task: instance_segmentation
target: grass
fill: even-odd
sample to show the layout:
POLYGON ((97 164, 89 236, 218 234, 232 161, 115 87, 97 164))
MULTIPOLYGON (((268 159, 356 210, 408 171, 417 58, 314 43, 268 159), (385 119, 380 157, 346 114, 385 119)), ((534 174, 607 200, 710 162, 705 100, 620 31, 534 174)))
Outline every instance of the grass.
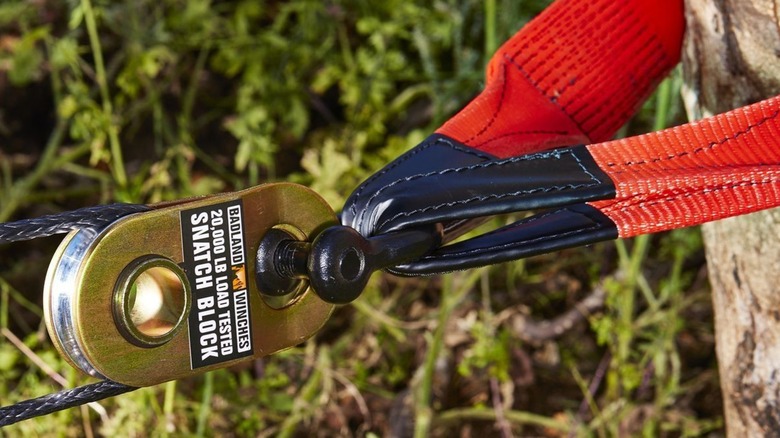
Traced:
MULTIPOLYGON (((332 3, 309 0, 212 2, 205 0, 73 1, 36 8, 28 1, 8 0, 0 6, 0 222, 112 201, 155 202, 237 189, 268 181, 289 180, 312 186, 336 208, 360 181, 426 136, 479 91, 489 53, 543 7, 546 1, 464 0, 425 2, 354 0, 332 3)), ((358 303, 338 310, 323 331, 307 343, 274 356, 189 379, 141 390, 96 404, 25 422, 2 431, 9 436, 237 436, 382 435, 448 436, 454 433, 550 436, 699 436, 723 430, 712 334, 712 320, 699 231, 691 229, 575 250, 443 277, 406 279, 376 274, 358 303), (596 290, 606 295, 603 308, 558 338, 536 341, 515 330, 517 321, 551 320, 596 290)), ((50 392, 91 381, 70 368, 53 349, 41 320, 41 282, 57 239, 0 247, 0 401, 4 405, 50 392)), ((679 72, 664 83, 623 132, 628 135, 681 122, 679 72)))

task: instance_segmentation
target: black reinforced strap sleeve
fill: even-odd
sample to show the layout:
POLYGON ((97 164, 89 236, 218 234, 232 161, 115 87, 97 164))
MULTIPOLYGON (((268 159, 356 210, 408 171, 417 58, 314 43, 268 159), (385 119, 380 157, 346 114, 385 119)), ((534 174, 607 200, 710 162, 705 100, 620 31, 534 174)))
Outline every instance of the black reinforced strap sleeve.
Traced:
POLYGON ((614 185, 607 175, 600 169, 584 146, 558 149, 516 157, 497 159, 441 135, 434 135, 389 165, 357 189, 349 198, 342 214, 342 222, 354 228, 366 237, 421 225, 449 222, 506 213, 556 207, 589 201, 613 198, 615 193, 614 185))
POLYGON ((613 221, 585 202, 615 198, 615 187, 610 178, 597 164, 585 146, 558 148, 543 152, 500 159, 436 133, 364 182, 349 198, 341 215, 342 223, 355 229, 365 237, 379 236, 396 231, 412 229, 421 226, 437 225, 444 232, 441 241, 447 242, 479 223, 480 219, 499 214, 536 210, 543 213, 470 240, 439 248, 421 259, 389 270, 404 275, 425 275, 464 269, 517 259, 565 248, 617 238, 617 231, 613 221))
POLYGON ((552 210, 532 216, 496 230, 474 238, 443 247, 409 264, 394 267, 389 271, 404 276, 427 275, 485 266, 598 242, 615 239, 619 236, 615 224, 605 215, 590 205, 580 204, 552 210))

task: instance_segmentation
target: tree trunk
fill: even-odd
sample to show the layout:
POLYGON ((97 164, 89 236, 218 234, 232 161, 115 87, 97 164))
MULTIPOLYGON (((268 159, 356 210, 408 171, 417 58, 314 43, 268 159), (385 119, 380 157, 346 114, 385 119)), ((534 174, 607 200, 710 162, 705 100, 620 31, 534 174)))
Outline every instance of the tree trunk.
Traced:
MULTIPOLYGON (((727 431, 732 437, 780 436, 780 292, 780 210, 776 209, 704 225, 703 230, 714 304, 717 353, 718 357, 727 431)), ((683 54, 685 85, 683 93, 689 118, 696 119, 748 104, 780 93, 780 5, 778 0, 686 0, 687 31, 683 54)))

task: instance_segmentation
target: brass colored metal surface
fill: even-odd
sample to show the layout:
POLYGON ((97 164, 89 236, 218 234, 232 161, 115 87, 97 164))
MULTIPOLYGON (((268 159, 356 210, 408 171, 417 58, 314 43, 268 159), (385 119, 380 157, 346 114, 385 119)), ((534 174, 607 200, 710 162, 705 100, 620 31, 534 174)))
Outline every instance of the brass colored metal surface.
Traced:
MULTIPOLYGON (((297 297, 287 297, 284 307, 275 302, 272 307, 261 297, 254 282, 255 274, 254 259, 259 241, 268 229, 281 225, 294 228, 310 239, 324 229, 337 223, 336 215, 320 197, 305 187, 286 183, 264 185, 239 192, 198 199, 123 218, 103 230, 83 251, 83 260, 77 267, 67 266, 69 270, 78 269, 72 295, 63 295, 62 291, 54 290, 58 285, 57 279, 64 276, 67 254, 63 247, 79 240, 78 233, 69 235, 56 254, 49 271, 45 295, 47 326, 57 348, 73 364, 92 375, 101 376, 131 386, 147 386, 231 365, 247 357, 191 370, 189 328, 186 322, 176 324, 169 334, 159 337, 142 335, 127 333, 132 319, 127 313, 127 296, 123 294, 134 274, 128 275, 126 269, 146 257, 170 261, 175 267, 183 262, 181 211, 241 199, 243 203, 244 230, 247 249, 246 277, 249 299, 254 357, 261 357, 301 343, 318 331, 330 316, 333 306, 322 301, 309 289, 302 290, 297 297)), ((186 286, 185 314, 193 304, 191 288, 186 286)))
POLYGON ((113 293, 114 300, 113 315, 118 328, 129 342, 142 347, 155 347, 167 343, 186 323, 191 303, 191 291, 184 271, 172 260, 151 256, 145 256, 134 261, 121 273, 113 293))

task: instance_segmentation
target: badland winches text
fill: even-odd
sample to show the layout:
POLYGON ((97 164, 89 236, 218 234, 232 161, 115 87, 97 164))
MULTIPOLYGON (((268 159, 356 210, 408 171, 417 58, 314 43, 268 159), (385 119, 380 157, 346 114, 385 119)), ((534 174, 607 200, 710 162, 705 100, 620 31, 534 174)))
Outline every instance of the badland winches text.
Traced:
POLYGON ((252 346, 250 326, 249 299, 246 287, 246 263, 242 210, 241 201, 230 202, 181 212, 184 259, 183 266, 190 282, 193 304, 189 317, 189 331, 191 367, 196 368, 252 355, 252 346))

